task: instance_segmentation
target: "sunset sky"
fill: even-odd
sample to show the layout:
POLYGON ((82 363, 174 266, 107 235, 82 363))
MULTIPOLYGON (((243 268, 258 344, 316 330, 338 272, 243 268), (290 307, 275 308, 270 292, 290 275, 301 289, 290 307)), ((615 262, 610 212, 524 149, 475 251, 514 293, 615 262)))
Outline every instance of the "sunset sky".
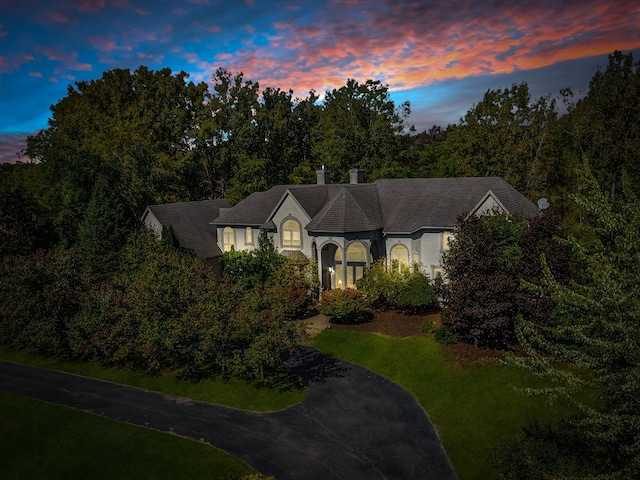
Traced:
POLYGON ((184 69, 193 81, 208 81, 218 67, 226 67, 231 73, 244 72, 245 78, 267 86, 292 89, 298 97, 305 97, 312 88, 319 93, 345 85, 347 78, 379 80, 388 85, 397 104, 409 99, 413 111, 409 120, 419 131, 455 122, 490 89, 509 87, 514 83, 527 82, 533 95, 557 95, 561 88, 586 89, 598 66, 605 67, 611 51, 633 52, 635 61, 640 60, 640 0, 539 0, 535 1, 481 0, 418 1, 414 0, 295 0, 283 1, 249 0, 222 1, 214 0, 0 0, 0 162, 14 162, 27 136, 47 127, 50 106, 65 96, 69 83, 99 78, 105 70, 143 66, 153 69, 168 67, 176 73, 184 69))

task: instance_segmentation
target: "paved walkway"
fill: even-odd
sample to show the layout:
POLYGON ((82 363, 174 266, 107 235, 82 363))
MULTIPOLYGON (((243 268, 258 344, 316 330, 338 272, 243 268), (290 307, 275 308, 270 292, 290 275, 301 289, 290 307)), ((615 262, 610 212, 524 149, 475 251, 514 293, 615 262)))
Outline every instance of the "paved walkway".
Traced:
POLYGON ((308 385, 308 394, 303 402, 280 412, 268 413, 246 412, 63 373, 4 362, 0 362, 0 389, 91 412, 113 419, 165 431, 208 443, 241 458, 258 471, 281 480, 345 479, 349 480, 398 479, 456 479, 438 436, 424 411, 411 394, 387 379, 348 362, 327 356, 311 348, 305 348, 289 367, 308 385))

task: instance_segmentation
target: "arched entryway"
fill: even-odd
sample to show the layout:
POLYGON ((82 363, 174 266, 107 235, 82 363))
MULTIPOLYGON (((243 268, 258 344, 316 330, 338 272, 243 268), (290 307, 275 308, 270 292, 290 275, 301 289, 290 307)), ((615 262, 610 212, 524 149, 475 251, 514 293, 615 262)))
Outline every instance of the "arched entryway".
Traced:
MULTIPOLYGON (((321 255, 321 288, 324 290, 330 290, 336 287, 337 282, 336 265, 335 257, 337 253, 341 260, 342 251, 338 246, 332 243, 327 243, 322 247, 320 255, 321 255)), ((339 265, 340 275, 342 274, 341 261, 339 265)))

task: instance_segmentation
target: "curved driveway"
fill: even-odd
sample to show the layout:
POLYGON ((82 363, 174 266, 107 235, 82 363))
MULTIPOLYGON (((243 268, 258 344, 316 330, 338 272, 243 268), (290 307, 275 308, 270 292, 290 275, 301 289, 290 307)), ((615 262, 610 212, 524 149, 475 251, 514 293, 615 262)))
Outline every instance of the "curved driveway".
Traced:
POLYGON ((256 470, 281 480, 350 479, 456 479, 453 470, 436 433, 425 412, 410 393, 387 379, 354 364, 328 356, 306 347, 289 367, 307 383, 308 394, 303 402, 285 410, 272 413, 256 413, 237 410, 68 374, 4 362, 0 362, 0 389, 29 396, 95 413, 113 419, 165 431, 208 443, 244 460, 256 470))

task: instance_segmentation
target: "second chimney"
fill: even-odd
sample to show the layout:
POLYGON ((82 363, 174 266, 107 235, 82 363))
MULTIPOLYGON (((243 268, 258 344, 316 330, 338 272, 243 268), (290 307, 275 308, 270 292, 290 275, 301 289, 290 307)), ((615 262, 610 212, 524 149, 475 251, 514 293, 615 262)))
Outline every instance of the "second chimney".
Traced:
POLYGON ((350 184, 359 184, 364 183, 364 170, 359 168, 353 168, 349 170, 350 184))

